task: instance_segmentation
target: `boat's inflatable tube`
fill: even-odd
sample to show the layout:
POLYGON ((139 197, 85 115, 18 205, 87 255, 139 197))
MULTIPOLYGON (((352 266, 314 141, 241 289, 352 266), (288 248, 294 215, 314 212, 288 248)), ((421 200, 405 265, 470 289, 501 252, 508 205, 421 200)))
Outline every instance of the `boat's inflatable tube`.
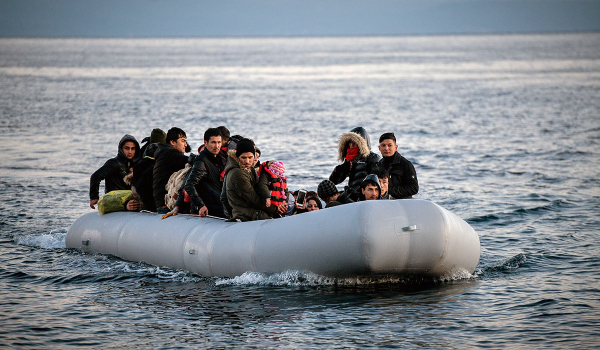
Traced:
POLYGON ((237 276, 249 271, 271 273, 293 270, 310 271, 321 275, 342 277, 372 275, 394 275, 417 274, 439 277, 451 276, 463 272, 473 273, 479 261, 480 247, 478 235, 466 222, 432 202, 421 200, 382 200, 354 203, 279 219, 247 222, 226 222, 222 220, 188 215, 180 215, 161 220, 161 215, 146 213, 118 212, 101 215, 94 213, 83 215, 70 227, 66 236, 66 246, 90 253, 111 254, 130 261, 144 261, 149 264, 187 270, 203 276, 237 276))

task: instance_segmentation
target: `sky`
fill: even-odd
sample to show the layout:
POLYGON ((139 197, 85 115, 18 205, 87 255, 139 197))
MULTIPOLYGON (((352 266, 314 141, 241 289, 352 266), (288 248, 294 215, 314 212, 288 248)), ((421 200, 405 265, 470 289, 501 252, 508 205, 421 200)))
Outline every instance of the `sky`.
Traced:
POLYGON ((108 0, 0 0, 0 37, 211 37, 234 36, 330 36, 385 35, 464 34, 591 31, 600 31, 600 0, 352 0, 108 0))

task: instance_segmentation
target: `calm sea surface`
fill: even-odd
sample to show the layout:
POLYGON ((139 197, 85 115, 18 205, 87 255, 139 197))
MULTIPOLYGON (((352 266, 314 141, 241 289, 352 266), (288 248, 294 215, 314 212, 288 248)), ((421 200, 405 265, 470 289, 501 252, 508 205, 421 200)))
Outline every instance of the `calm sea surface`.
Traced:
POLYGON ((310 349, 375 348, 598 349, 600 337, 600 33, 481 36, 231 39, 0 39, 0 347, 32 349, 86 348, 103 349, 213 348, 310 349), (291 271, 276 275, 246 274, 233 278, 206 278, 185 272, 65 249, 65 232, 77 217, 89 212, 89 175, 116 153, 118 140, 127 132, 141 140, 154 128, 182 127, 194 149, 200 145, 204 129, 220 125, 254 139, 263 152, 263 159, 277 159, 285 162, 291 188, 314 189, 335 167, 338 136, 356 126, 366 127, 374 144, 381 132, 395 131, 401 153, 415 164, 421 186, 417 198, 433 201, 468 221, 481 236, 481 259, 475 274, 444 281, 330 280, 307 272, 291 271))

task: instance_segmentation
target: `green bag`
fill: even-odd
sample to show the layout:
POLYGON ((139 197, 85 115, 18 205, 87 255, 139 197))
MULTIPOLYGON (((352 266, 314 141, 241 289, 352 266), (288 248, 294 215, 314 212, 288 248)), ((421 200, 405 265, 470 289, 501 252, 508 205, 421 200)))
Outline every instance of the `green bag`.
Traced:
POLYGON ((100 198, 98 204, 98 213, 102 214, 119 211, 126 211, 126 203, 133 198, 131 190, 115 190, 107 193, 100 198))

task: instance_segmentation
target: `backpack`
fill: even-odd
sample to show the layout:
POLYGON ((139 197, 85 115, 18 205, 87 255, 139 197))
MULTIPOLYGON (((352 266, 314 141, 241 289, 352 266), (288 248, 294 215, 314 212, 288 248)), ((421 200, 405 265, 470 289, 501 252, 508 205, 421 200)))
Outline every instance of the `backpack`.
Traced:
POLYGON ((165 194, 165 202, 167 207, 171 210, 174 208, 178 197, 178 192, 182 187, 184 183, 191 166, 188 162, 184 168, 173 173, 170 177, 165 187, 167 194, 165 194))

